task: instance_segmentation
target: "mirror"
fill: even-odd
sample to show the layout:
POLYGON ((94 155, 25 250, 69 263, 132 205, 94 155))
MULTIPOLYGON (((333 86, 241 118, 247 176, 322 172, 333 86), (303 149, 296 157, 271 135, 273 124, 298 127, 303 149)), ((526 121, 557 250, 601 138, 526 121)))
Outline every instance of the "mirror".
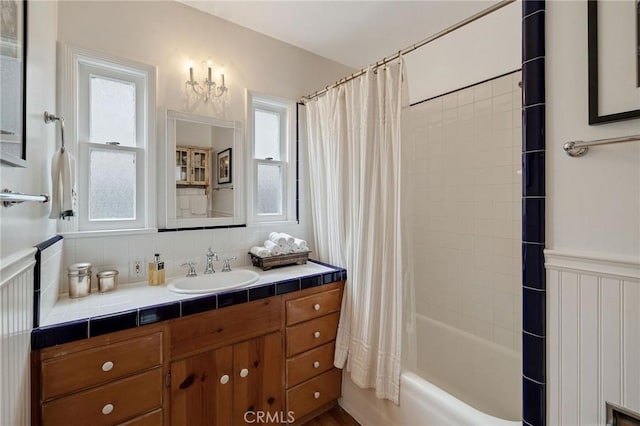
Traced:
POLYGON ((167 110, 166 176, 167 200, 166 206, 167 228, 185 228, 244 224, 243 193, 241 166, 243 157, 242 124, 236 121, 229 121, 183 112, 167 110))

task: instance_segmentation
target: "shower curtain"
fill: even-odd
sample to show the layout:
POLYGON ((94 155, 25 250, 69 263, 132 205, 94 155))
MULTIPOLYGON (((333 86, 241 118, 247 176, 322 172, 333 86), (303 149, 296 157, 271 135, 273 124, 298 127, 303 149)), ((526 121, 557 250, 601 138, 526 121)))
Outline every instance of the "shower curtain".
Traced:
POLYGON ((321 260, 345 267, 348 273, 336 343, 335 366, 346 369, 354 383, 363 388, 375 387, 377 397, 391 400, 398 404, 399 393, 402 305, 402 268, 400 206, 400 152, 400 117, 402 102, 404 63, 400 60, 375 70, 371 68, 363 75, 328 91, 326 95, 307 103, 307 115, 311 201, 317 254, 321 260))

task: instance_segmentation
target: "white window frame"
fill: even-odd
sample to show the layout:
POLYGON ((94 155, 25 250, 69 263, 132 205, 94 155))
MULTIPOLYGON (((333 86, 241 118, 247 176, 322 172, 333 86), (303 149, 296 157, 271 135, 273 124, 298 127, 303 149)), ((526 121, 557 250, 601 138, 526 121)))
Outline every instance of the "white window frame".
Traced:
POLYGON ((61 45, 59 49, 59 58, 61 69, 59 84, 61 97, 59 108, 66 120, 65 145, 76 158, 78 201, 78 217, 68 222, 59 220, 59 231, 67 233, 80 232, 146 230, 155 227, 155 196, 156 114, 156 68, 150 65, 111 56, 77 47, 61 45), (88 214, 89 168, 89 158, 91 151, 96 149, 119 152, 127 151, 136 153, 136 220, 89 220, 88 214), (103 143, 94 143, 89 140, 89 80, 93 76, 134 83, 136 87, 136 146, 116 146, 103 143))
POLYGON ((246 90, 246 114, 245 121, 247 125, 247 160, 246 164, 247 176, 247 217, 249 224, 280 223, 296 223, 296 154, 295 121, 296 105, 295 101, 279 97, 261 94, 250 90, 246 90), (282 164, 282 185, 283 201, 281 214, 257 214, 257 168, 259 164, 282 164), (255 159, 255 116, 253 112, 257 109, 278 113, 280 113, 280 160, 255 159))

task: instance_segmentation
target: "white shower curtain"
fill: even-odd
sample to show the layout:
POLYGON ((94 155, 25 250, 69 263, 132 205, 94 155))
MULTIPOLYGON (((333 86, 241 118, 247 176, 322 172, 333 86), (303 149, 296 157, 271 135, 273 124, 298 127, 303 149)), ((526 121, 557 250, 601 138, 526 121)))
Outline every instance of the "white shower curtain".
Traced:
POLYGON ((335 365, 341 368, 345 366, 355 384, 364 388, 375 387, 377 397, 398 402, 399 392, 402 307, 402 267, 400 209, 401 159, 400 133, 404 63, 400 60, 375 71, 371 68, 362 76, 329 91, 326 95, 307 103, 310 182, 315 241, 319 259, 345 267, 348 273, 337 336, 335 365))

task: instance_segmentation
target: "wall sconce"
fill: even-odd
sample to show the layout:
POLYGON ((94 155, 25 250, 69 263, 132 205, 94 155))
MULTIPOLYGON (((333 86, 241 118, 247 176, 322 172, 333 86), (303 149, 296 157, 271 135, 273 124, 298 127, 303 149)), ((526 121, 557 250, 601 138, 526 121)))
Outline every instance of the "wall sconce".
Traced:
POLYGON ((213 79, 211 61, 207 61, 207 77, 202 81, 197 81, 194 77, 194 71, 193 62, 189 63, 189 79, 185 83, 186 90, 189 91, 188 87, 190 86, 192 94, 203 101, 206 102, 215 98, 219 98, 226 93, 228 89, 225 85, 224 68, 220 69, 221 84, 217 85, 213 79))

